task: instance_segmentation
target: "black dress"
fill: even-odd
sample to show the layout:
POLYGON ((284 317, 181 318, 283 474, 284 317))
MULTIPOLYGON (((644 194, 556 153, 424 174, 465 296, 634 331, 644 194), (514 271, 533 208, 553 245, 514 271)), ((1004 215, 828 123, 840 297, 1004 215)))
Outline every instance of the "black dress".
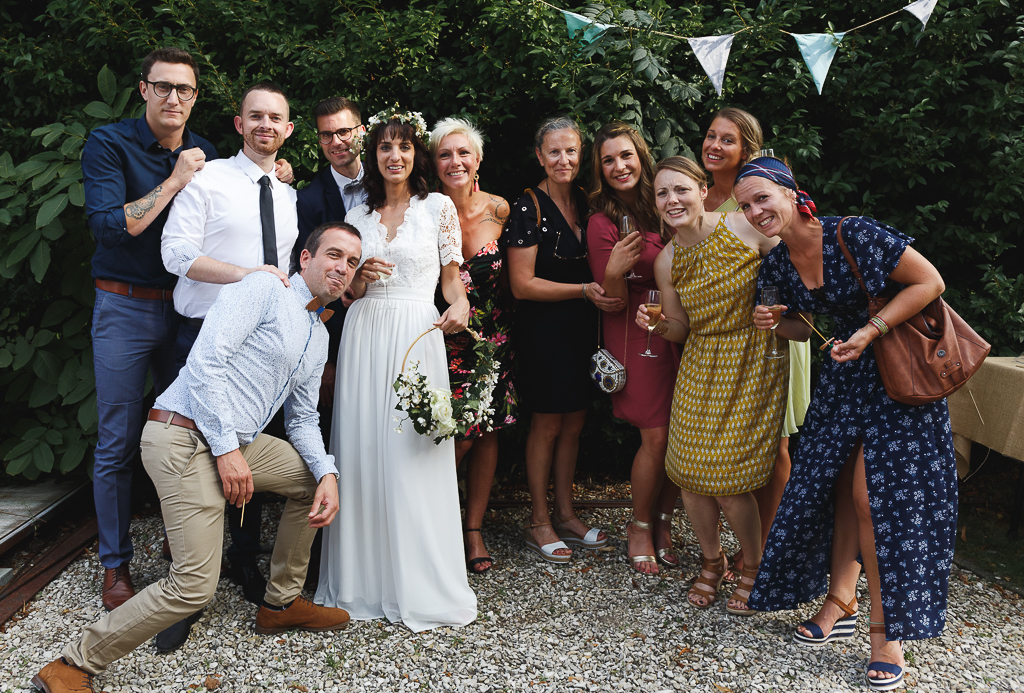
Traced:
POLYGON ((552 302, 519 300, 515 312, 513 340, 515 348, 515 385, 520 406, 536 413, 566 413, 586 409, 599 392, 589 377, 589 359, 597 348, 598 310, 582 297, 582 284, 593 281, 586 255, 585 221, 588 208, 584 192, 576 187, 574 193, 582 241, 578 239, 553 201, 541 189, 533 189, 540 206, 541 222, 538 227, 536 208, 529 194, 525 194, 513 205, 507 226, 501 240, 505 248, 538 247, 534 271, 536 277, 558 283, 575 284, 579 289, 577 298, 552 302))

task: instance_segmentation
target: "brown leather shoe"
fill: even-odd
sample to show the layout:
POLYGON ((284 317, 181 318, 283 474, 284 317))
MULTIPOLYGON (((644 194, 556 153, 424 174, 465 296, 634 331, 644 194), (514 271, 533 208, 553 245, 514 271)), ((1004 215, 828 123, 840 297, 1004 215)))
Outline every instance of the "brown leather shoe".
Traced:
POLYGON ((66 663, 62 657, 47 665, 36 675, 31 680, 32 685, 38 690, 48 693, 93 693, 92 676, 76 666, 66 663))
POLYGON ((276 611, 263 606, 257 612, 255 630, 261 634, 276 634, 295 629, 312 632, 323 632, 344 629, 348 624, 350 618, 348 612, 339 608, 319 606, 300 595, 288 608, 282 611, 276 611))
POLYGON ((126 563, 116 568, 110 569, 105 569, 102 590, 102 601, 104 608, 108 611, 112 611, 133 597, 135 593, 128 564, 126 563))

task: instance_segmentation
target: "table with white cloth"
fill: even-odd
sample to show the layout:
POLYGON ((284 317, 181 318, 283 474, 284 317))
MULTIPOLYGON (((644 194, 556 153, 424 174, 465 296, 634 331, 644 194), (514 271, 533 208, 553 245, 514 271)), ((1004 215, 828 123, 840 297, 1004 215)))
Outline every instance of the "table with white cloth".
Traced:
MULTIPOLYGON (((958 467, 962 479, 970 468, 970 451, 972 440, 1016 461, 1024 462, 1024 359, 1009 357, 989 357, 964 386, 948 398, 948 403, 958 467)), ((1024 468, 1022 468, 1010 518, 1010 536, 1015 536, 1019 528, 1024 500, 1024 468)))

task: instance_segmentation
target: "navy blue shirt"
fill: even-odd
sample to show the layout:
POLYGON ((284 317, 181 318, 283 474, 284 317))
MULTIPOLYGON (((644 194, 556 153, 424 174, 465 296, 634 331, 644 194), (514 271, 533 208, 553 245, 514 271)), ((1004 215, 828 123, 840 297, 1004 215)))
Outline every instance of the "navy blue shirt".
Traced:
POLYGON ((168 216, 170 204, 136 237, 128 233, 124 205, 145 196, 170 176, 181 150, 200 147, 209 161, 217 158, 216 150, 209 142, 184 130, 182 147, 172 151, 160 146, 144 118, 128 119, 93 130, 82 152, 82 167, 84 179, 85 207, 89 225, 98 245, 92 259, 92 277, 156 288, 172 288, 177 277, 166 270, 161 259, 160 244, 163 228, 168 216))

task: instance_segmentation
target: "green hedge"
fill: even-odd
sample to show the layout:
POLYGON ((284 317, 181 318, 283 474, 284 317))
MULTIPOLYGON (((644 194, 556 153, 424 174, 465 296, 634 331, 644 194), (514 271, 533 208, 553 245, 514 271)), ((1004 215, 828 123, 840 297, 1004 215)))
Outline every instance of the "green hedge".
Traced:
MULTIPOLYGON (((557 112, 573 113, 589 133, 614 117, 641 127, 658 155, 697 152, 711 113, 726 104, 744 107, 760 117, 775 152, 787 156, 823 214, 852 213, 873 215, 918 238, 918 246, 944 273, 949 301, 995 345, 995 354, 1017 354, 1024 346, 1024 260, 1018 204, 1022 196, 1022 69, 1024 20, 1007 0, 940 0, 926 31, 904 11, 844 38, 820 97, 787 31, 805 33, 847 29, 900 8, 904 0, 805 4, 766 0, 672 7, 664 2, 586 6, 575 10, 619 26, 589 46, 568 38, 562 15, 541 3, 516 0, 442 0, 433 3, 297 0, 206 0, 202 3, 131 0, 54 0, 39 17, 32 3, 3 4, 0 45, 6 100, 0 119, 0 387, 5 392, 0 417, 0 454, 8 474, 29 477, 79 467, 95 439, 96 417, 88 327, 92 294, 89 266, 93 243, 84 220, 79 154, 90 129, 140 112, 141 100, 134 94, 140 57, 157 46, 175 44, 194 53, 201 63, 200 96, 189 125, 229 155, 241 144, 230 123, 241 91, 257 79, 277 80, 290 92, 297 129, 284 150, 301 180, 308 180, 321 162, 308 110, 323 97, 342 93, 359 101, 368 114, 396 101, 422 111, 428 121, 463 112, 481 125, 488 139, 481 185, 510 199, 542 177, 529 145, 538 119, 557 112), (650 33, 654 30, 685 36, 717 35, 748 28, 735 38, 722 97, 718 99, 685 41, 650 33)), ((623 427, 601 425, 589 430, 622 447, 625 465, 632 439, 623 427)))

